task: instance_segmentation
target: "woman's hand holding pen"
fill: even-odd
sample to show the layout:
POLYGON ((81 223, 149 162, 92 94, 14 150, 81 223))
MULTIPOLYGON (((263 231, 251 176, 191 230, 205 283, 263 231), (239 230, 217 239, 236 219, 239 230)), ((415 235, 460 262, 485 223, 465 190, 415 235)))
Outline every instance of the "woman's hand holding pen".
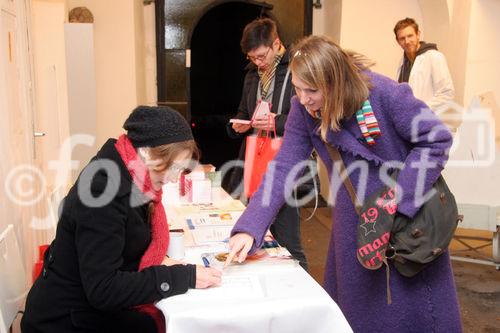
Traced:
MULTIPOLYGON (((218 270, 213 268, 208 267, 204 267, 200 265, 196 265, 196 283, 195 288, 200 289, 207 288, 213 286, 220 285, 221 281, 221 277, 222 273, 218 270)), ((180 261, 167 257, 166 256, 162 263, 162 264, 168 266, 179 265, 181 264, 185 266, 188 262, 180 261)))
POLYGON ((200 265, 196 265, 196 289, 202 289, 214 286, 220 285, 222 273, 218 270, 210 267, 204 267, 200 265))

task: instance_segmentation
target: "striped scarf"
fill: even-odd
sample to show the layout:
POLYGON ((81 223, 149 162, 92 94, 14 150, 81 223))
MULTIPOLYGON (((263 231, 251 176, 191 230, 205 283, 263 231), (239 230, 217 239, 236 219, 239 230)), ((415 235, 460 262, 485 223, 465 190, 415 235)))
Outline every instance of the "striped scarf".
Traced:
POLYGON ((368 145, 373 145, 376 143, 374 139, 380 135, 381 133, 377 120, 374 114, 369 100, 366 100, 363 104, 362 108, 356 112, 356 118, 362 134, 366 141, 368 145))
POLYGON ((271 84, 275 75, 276 69, 282 58, 286 50, 284 46, 280 44, 280 48, 273 62, 269 68, 265 71, 258 70, 258 74, 260 79, 261 99, 266 100, 267 95, 269 91, 271 84))

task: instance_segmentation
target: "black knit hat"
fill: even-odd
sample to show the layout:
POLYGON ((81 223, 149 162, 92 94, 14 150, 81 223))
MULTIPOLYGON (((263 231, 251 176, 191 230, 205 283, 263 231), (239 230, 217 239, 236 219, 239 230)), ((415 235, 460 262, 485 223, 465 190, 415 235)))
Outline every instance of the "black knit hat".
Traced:
POLYGON ((122 127, 127 131, 127 135, 135 148, 144 147, 151 147, 178 142, 193 140, 193 135, 188 123, 179 112, 169 107, 164 106, 160 107, 143 106, 139 106, 132 111, 122 127))

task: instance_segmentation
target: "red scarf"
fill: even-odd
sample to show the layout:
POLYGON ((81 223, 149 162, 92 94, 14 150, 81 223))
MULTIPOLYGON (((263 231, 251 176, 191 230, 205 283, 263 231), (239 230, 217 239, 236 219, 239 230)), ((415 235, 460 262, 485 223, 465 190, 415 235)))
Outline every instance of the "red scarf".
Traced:
MULTIPOLYGON (((151 242, 142 257, 139 266, 139 271, 151 266, 160 265, 165 257, 167 252, 169 241, 169 230, 166 216, 164 208, 162 204, 162 190, 156 190, 153 188, 148 168, 138 155, 136 150, 126 135, 121 135, 117 141, 115 146, 130 174, 132 176, 133 182, 142 193, 153 202, 153 214, 150 220, 151 226, 151 242)), ((159 333, 165 332, 165 321, 161 312, 152 304, 145 304, 135 307, 138 311, 152 316, 156 323, 159 333)))

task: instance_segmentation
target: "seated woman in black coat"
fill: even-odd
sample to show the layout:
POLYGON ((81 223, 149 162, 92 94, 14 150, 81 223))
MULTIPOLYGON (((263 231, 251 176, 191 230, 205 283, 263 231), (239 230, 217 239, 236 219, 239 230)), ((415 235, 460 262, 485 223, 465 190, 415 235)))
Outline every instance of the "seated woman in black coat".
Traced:
POLYGON ((25 312, 21 324, 23 332, 165 332, 165 323, 162 314, 154 307, 153 303, 167 297, 184 293, 190 288, 206 288, 221 283, 221 272, 211 268, 179 263, 165 257, 168 246, 168 226, 161 200, 161 189, 164 182, 177 180, 181 171, 189 168, 193 159, 198 158, 198 151, 188 124, 177 111, 164 107, 150 107, 140 106, 134 110, 124 124, 127 133, 117 140, 109 139, 82 172, 64 200, 55 239, 46 252, 43 271, 28 294, 25 312))

